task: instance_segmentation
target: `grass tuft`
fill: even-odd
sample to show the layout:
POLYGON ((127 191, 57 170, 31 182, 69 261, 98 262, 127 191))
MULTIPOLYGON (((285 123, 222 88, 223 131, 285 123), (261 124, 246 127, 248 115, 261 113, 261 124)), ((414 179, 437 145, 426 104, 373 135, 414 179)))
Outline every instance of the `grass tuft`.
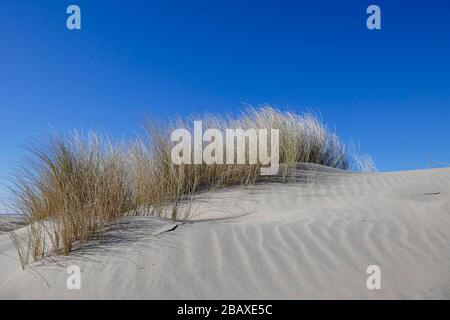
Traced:
POLYGON ((26 217, 28 225, 28 240, 26 245, 33 260, 39 260, 47 254, 68 254, 72 249, 74 243, 86 241, 92 234, 100 230, 110 222, 132 208, 128 177, 125 164, 124 150, 121 145, 113 145, 107 137, 91 131, 86 138, 76 133, 70 137, 51 136, 43 143, 34 144, 27 148, 27 159, 16 177, 12 189, 14 196, 16 210, 26 217))
MULTIPOLYGON (((148 121, 145 126, 146 134, 127 143, 114 144, 106 135, 90 132, 86 137, 76 133, 70 136, 63 137, 56 135, 50 136, 42 143, 34 144, 27 149, 27 156, 21 170, 17 172, 12 189, 14 195, 16 211, 26 216, 28 224, 26 241, 13 233, 12 238, 24 267, 32 259, 36 261, 48 255, 66 255, 72 251, 75 244, 87 241, 91 235, 100 231, 110 223, 123 215, 142 214, 167 217, 175 220, 188 218, 188 210, 179 210, 179 204, 190 199, 193 194, 200 191, 234 185, 246 185, 254 183, 261 167, 260 162, 254 164, 174 165, 171 160, 171 151, 174 143, 170 141, 170 133, 177 128, 192 128, 193 120, 202 120, 204 129, 215 128, 225 132, 225 128, 256 129, 278 129, 280 133, 280 164, 283 164, 281 176, 289 177, 289 169, 299 162, 314 163, 347 170, 351 164, 344 144, 316 117, 310 114, 299 115, 291 112, 282 112, 269 106, 258 108, 249 108, 237 116, 218 117, 210 114, 186 120, 179 119, 169 124, 148 121)), ((368 166, 373 164, 359 159, 368 166)))

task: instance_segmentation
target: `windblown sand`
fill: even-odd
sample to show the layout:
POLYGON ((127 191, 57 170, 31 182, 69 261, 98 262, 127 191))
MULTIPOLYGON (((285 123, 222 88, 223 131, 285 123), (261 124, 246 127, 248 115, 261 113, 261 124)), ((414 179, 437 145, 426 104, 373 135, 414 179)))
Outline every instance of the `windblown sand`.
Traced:
MULTIPOLYGON (((126 217, 108 230, 104 236, 94 239, 68 256, 32 264, 23 272, 17 259, 17 255, 8 234, 0 234, 0 298, 7 299, 27 298, 86 299, 124 298, 151 299, 387 299, 401 298, 450 299, 450 169, 443 169, 373 174, 358 174, 322 168, 318 168, 310 182, 299 181, 291 184, 263 183, 247 188, 240 187, 200 194, 193 202, 191 209, 194 222, 175 224, 163 219, 148 217, 126 217), (381 269, 381 290, 369 290, 366 286, 367 275, 366 270, 369 265, 378 265, 381 269), (81 268, 81 290, 67 290, 67 266, 76 264, 81 268)), ((23 228, 17 233, 25 234, 23 228)))

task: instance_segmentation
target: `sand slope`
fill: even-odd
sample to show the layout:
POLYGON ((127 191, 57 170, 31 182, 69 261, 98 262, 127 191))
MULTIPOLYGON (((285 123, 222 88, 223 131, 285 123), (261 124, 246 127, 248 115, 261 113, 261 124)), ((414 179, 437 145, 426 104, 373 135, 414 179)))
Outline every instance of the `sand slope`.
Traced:
POLYGON ((25 223, 23 218, 19 216, 15 215, 6 215, 0 214, 0 234, 9 232, 10 231, 17 229, 24 226, 25 223))
POLYGON ((261 184, 245 189, 240 187, 202 194, 194 202, 192 209, 196 222, 174 225, 163 219, 147 217, 126 217, 108 231, 104 237, 94 240, 68 257, 36 263, 23 272, 17 260, 17 255, 7 234, 0 235, 0 299, 28 298, 86 299, 119 298, 160 299, 176 298, 181 299, 344 299, 415 298, 450 299, 450 169, 441 169, 375 174, 358 174, 318 168, 312 183, 298 182, 294 184, 261 184), (72 264, 80 265, 82 285, 81 290, 67 290, 66 285, 66 267, 72 264), (381 267, 381 290, 368 290, 366 286, 366 268, 373 263, 381 267))

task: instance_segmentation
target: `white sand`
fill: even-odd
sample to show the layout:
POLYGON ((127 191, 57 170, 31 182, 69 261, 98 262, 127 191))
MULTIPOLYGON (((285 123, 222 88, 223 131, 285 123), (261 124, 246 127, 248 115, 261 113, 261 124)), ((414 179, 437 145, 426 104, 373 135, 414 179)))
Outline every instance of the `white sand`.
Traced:
POLYGON ((174 225, 165 220, 148 217, 127 217, 108 231, 105 237, 91 242, 66 258, 34 264, 23 272, 17 260, 17 254, 7 234, 0 235, 0 298, 50 298, 63 299, 82 298, 93 299, 114 298, 165 299, 171 298, 184 299, 344 299, 415 298, 450 299, 450 169, 429 170, 376 174, 355 174, 332 170, 317 171, 314 184, 261 184, 248 189, 236 188, 203 194, 196 199, 192 208, 196 222, 174 225), (82 286, 81 290, 67 290, 66 285, 66 267, 72 264, 80 265, 82 286), (381 290, 368 290, 366 286, 366 268, 370 265, 379 265, 381 269, 381 290), (215 217, 223 219, 208 220, 215 217))
POLYGON ((24 226, 24 219, 21 217, 16 215, 12 215, 0 214, 0 236, 2 233, 6 233, 24 226))

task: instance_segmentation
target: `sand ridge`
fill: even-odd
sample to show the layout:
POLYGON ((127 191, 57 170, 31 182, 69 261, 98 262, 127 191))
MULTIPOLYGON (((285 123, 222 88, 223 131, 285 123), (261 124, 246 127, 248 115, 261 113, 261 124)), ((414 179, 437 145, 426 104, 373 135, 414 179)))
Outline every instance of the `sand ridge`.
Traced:
POLYGON ((190 214, 193 221, 174 225, 171 221, 153 217, 126 217, 108 229, 105 235, 91 241, 68 256, 47 260, 33 264, 22 272, 16 253, 7 234, 0 235, 0 299, 28 298, 85 299, 121 298, 158 299, 369 299, 419 298, 450 299, 450 169, 437 169, 384 173, 360 174, 318 167, 307 176, 299 171, 297 183, 258 183, 254 186, 231 188, 200 194, 192 201, 190 214), (82 290, 67 290, 67 265, 78 264, 82 271, 82 290), (381 290, 367 290, 367 267, 374 264, 381 267, 381 290), (306 177, 307 183, 299 181, 306 177))

